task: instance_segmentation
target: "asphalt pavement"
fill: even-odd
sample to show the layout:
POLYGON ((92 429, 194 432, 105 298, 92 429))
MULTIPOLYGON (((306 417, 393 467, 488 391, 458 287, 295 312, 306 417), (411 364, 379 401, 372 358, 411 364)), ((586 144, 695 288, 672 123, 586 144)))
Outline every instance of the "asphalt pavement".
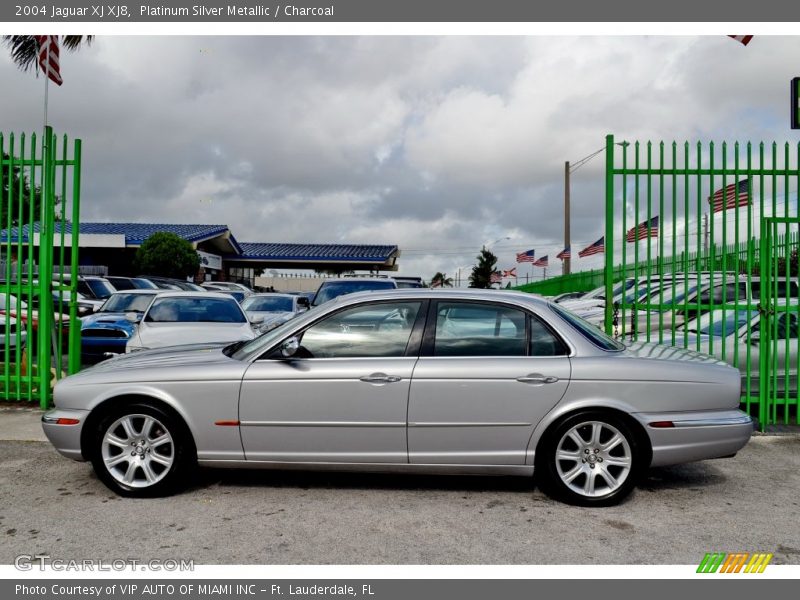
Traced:
POLYGON ((137 500, 119 498, 102 485, 88 465, 63 458, 43 439, 38 423, 40 412, 26 409, 0 410, 0 563, 10 564, 16 555, 44 553, 59 559, 193 559, 198 564, 695 564, 709 551, 774 552, 773 564, 800 564, 800 538, 797 524, 800 502, 800 434, 756 436, 737 457, 650 470, 633 495, 621 506, 598 509, 575 508, 552 501, 525 478, 202 470, 193 488, 172 498, 137 500))

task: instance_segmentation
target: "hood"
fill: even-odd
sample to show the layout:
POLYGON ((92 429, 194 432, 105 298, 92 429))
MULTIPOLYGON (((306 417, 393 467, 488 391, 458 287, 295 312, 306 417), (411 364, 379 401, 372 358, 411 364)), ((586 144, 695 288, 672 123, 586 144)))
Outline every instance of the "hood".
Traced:
POLYGON ((157 348, 191 344, 224 343, 253 339, 256 335, 249 323, 141 323, 138 328, 138 334, 141 344, 144 348, 157 348))
POLYGON ((82 320, 81 329, 122 329, 130 333, 134 331, 136 327, 136 323, 131 322, 126 318, 125 313, 105 312, 101 312, 86 316, 82 320))
POLYGON ((180 373, 192 380, 217 377, 224 378, 232 371, 234 377, 240 377, 249 364, 228 357, 222 351, 227 344, 196 344, 136 352, 115 357, 85 369, 60 381, 76 385, 81 385, 108 382, 124 382, 149 381, 165 377, 175 377, 174 373, 180 373), (170 370, 170 375, 163 374, 164 369, 170 370))

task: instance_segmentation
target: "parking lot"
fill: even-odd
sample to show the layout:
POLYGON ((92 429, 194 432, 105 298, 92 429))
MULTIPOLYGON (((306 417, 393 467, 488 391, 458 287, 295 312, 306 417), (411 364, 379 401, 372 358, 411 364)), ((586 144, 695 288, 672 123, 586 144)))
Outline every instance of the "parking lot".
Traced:
POLYGON ((131 500, 112 495, 97 479, 89 466, 61 458, 49 444, 36 440, 35 413, 0 411, 0 420, 10 416, 30 425, 14 427, 21 435, 2 435, 0 470, 0 563, 11 563, 16 555, 43 553, 59 559, 112 558, 161 559, 182 558, 205 564, 696 564, 708 550, 774 552, 773 564, 800 564, 796 519, 800 502, 800 434, 756 436, 736 458, 651 470, 629 500, 617 507, 601 509, 574 508, 548 499, 526 479, 489 477, 455 477, 325 473, 203 470, 192 489, 171 499, 131 500))

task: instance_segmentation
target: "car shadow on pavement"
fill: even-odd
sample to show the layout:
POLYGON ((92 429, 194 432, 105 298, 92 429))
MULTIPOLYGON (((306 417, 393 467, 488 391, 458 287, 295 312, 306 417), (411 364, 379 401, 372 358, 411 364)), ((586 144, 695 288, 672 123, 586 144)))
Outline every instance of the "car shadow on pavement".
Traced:
POLYGON ((204 468, 199 470, 193 490, 211 485, 276 488, 318 489, 397 490, 487 491, 531 492, 535 486, 531 478, 507 476, 427 475, 412 474, 277 470, 235 470, 204 468))
POLYGON ((654 467, 648 470, 637 486, 638 490, 653 492, 660 490, 677 490, 691 488, 704 488, 723 484, 727 479, 726 475, 714 466, 712 460, 665 467, 654 467))

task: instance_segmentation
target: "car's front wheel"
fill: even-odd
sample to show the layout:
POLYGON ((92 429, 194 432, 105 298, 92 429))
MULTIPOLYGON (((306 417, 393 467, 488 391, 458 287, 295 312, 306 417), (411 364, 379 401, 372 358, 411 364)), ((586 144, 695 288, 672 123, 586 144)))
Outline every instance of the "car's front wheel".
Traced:
POLYGON ((645 450, 626 421, 616 415, 599 411, 584 411, 568 417, 559 423, 544 439, 536 470, 541 479, 540 485, 548 494, 571 504, 586 506, 607 506, 619 503, 632 491, 641 472, 645 466, 645 450))
POLYGON ((125 405, 107 414, 99 421, 95 434, 92 462, 97 475, 110 489, 124 496, 138 497, 167 495, 176 491, 183 483, 195 460, 194 452, 184 427, 175 417, 158 407, 147 403, 125 405))

